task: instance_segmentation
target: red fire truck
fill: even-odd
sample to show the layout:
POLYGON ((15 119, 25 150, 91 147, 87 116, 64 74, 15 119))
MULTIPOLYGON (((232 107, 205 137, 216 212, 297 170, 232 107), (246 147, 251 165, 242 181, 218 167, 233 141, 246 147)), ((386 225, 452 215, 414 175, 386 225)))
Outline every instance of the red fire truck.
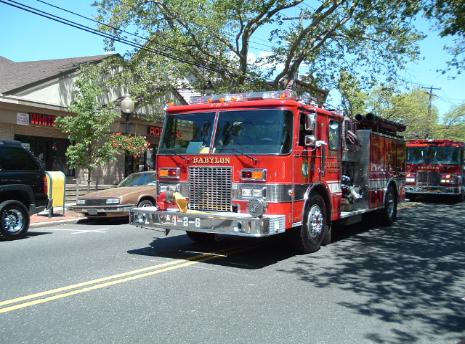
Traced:
POLYGON ((406 129, 402 125, 379 118, 371 114, 352 120, 336 112, 323 109, 306 100, 298 99, 292 91, 251 93, 201 97, 192 104, 168 107, 157 158, 158 197, 157 207, 135 208, 130 211, 130 222, 136 226, 167 231, 172 229, 183 230, 194 241, 212 240, 216 234, 252 237, 263 237, 287 232, 297 249, 306 253, 315 251, 331 240, 331 224, 336 221, 360 222, 363 213, 379 210, 382 219, 389 225, 395 220, 398 202, 404 198, 405 168, 405 142, 397 133, 406 129))
POLYGON ((444 195, 456 197, 463 201, 465 196, 465 192, 463 180, 465 176, 464 153, 465 144, 462 142, 447 140, 413 140, 408 142, 407 147, 407 164, 406 191, 407 197, 411 200, 420 195, 444 195))

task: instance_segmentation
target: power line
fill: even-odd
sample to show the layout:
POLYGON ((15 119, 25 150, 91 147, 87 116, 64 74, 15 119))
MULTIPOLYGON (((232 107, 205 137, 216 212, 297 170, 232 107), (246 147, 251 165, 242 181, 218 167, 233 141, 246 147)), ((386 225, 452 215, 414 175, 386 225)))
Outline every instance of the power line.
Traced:
MULTIPOLYGON (((130 35, 141 39, 146 41, 150 38, 138 35, 135 33, 120 29, 105 23, 99 21, 76 12, 67 9, 50 3, 42 0, 35 0, 38 2, 54 8, 74 15, 106 27, 107 27, 116 31, 130 35)), ((274 48, 267 44, 256 41, 249 40, 250 42, 270 48, 274 48)), ((167 45, 159 44, 166 48, 176 52, 177 51, 171 47, 165 46, 167 45)), ((261 49, 265 52, 266 50, 261 49)), ((266 52, 271 52, 270 50, 266 52)), ((179 49, 177 52, 180 52, 179 49)), ((259 50, 258 48, 255 49, 259 50)), ((256 47, 251 47, 254 48, 256 47)))
POLYGON ((35 0, 38 2, 54 8, 74 15, 79 17, 93 22, 98 24, 112 29, 119 32, 128 34, 133 36, 144 40, 148 40, 148 38, 146 37, 140 36, 134 33, 123 30, 110 25, 96 20, 92 18, 88 17, 76 12, 67 9, 47 2, 42 0, 35 0))
POLYGON ((217 69, 212 67, 185 60, 153 48, 149 48, 134 41, 115 36, 79 23, 49 13, 13 0, 0 0, 0 2, 5 4, 22 10, 66 25, 93 34, 109 39, 143 50, 186 64, 205 69, 218 73, 227 73, 231 76, 239 76, 224 70, 217 69))
MULTIPOLYGON (((117 28, 108 24, 101 22, 89 17, 85 16, 81 14, 67 9, 47 2, 42 0, 35 0, 38 2, 54 8, 74 15, 98 24, 114 30, 118 32, 127 34, 141 39, 145 41, 149 41, 149 38, 138 35, 132 32, 117 28)), ((185 53, 185 51, 179 50, 168 46, 161 43, 157 43, 161 46, 175 53, 185 53)), ((206 59, 209 63, 215 63, 209 59, 206 59)), ((138 44, 140 43, 134 42, 138 44)))
POLYGON ((421 88, 429 90, 429 92, 426 92, 429 96, 428 114, 428 118, 431 118, 432 112, 432 102, 433 96, 437 96, 434 94, 433 95, 433 90, 441 90, 441 88, 436 88, 432 86, 428 87, 430 88, 424 87, 419 87, 421 88))

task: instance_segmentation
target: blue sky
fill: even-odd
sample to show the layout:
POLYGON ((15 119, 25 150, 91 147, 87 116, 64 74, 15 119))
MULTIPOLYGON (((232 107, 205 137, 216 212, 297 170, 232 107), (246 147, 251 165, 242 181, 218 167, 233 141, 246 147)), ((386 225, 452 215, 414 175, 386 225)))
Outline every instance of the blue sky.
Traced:
MULTIPOLYGON (((14 61, 26 61, 105 54, 103 39, 97 36, 40 17, 0 3, 0 29, 1 34, 0 55, 14 61)), ((442 115, 454 106, 465 102, 465 73, 459 76, 455 73, 443 74, 436 70, 444 68, 449 57, 443 46, 448 42, 429 29, 429 23, 423 20, 418 20, 419 28, 429 36, 420 44, 422 56, 420 61, 409 64, 404 74, 404 78, 412 83, 412 87, 419 85, 427 87, 433 86, 441 89, 433 92, 437 95, 434 100, 434 104, 442 115), (455 74, 456 78, 452 79, 455 74)), ((91 5, 94 0, 48 0, 48 2, 91 17, 95 14, 95 9, 91 5)), ((94 25, 82 19, 56 10, 33 0, 17 0, 23 3, 70 19, 90 26, 94 25)), ((122 45, 117 45, 117 51, 123 53, 129 48, 122 45)))

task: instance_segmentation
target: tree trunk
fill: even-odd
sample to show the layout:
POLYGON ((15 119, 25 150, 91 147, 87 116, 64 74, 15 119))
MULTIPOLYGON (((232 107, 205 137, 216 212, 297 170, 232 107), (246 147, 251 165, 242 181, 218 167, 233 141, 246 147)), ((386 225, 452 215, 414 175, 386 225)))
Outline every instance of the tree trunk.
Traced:
POLYGON ((80 183, 80 170, 77 174, 77 176, 75 180, 76 182, 76 203, 79 197, 79 193, 80 187, 79 189, 80 183))
POLYGON ((88 168, 87 170, 88 174, 87 179, 87 191, 89 194, 90 190, 91 176, 91 168, 88 168))

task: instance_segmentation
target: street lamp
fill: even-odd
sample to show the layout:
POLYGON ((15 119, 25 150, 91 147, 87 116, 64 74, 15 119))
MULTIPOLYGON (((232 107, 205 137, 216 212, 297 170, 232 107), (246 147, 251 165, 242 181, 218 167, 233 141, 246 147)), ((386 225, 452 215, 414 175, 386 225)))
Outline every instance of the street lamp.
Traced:
POLYGON ((130 115, 134 112, 135 107, 135 103, 133 99, 127 94, 126 94, 121 102, 120 107, 121 111, 125 118, 125 134, 129 134, 129 119, 130 115))

